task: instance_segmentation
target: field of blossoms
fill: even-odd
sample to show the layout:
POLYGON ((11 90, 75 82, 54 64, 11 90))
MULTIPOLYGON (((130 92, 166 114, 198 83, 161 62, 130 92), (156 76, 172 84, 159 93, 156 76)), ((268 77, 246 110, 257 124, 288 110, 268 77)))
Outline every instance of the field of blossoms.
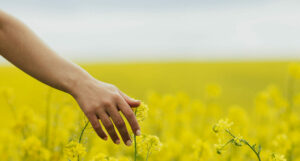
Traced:
POLYGON ((217 62, 203 63, 192 62, 188 63, 121 63, 87 64, 82 66, 98 79, 114 84, 129 95, 143 101, 140 107, 134 110, 141 127, 142 136, 132 136, 134 142, 132 146, 116 145, 110 141, 104 141, 98 138, 91 126, 72 97, 66 94, 51 88, 33 79, 14 67, 8 66, 0 67, 0 126, 0 161, 7 161, 221 161, 300 161, 300 64, 285 62, 217 62))

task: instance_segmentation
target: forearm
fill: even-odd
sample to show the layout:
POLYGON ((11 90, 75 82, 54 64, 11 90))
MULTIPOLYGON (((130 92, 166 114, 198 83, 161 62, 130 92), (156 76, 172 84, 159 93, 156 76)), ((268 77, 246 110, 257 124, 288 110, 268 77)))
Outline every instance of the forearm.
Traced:
POLYGON ((140 135, 140 129, 132 109, 129 107, 136 107, 140 105, 140 102, 129 97, 113 85, 96 80, 84 70, 78 66, 68 61, 57 55, 43 43, 22 23, 10 16, 0 11, 0 54, 22 70, 37 79, 53 87, 71 94, 76 100, 81 108, 88 118, 97 134, 102 138, 106 140, 108 135, 103 130, 98 119, 100 119, 112 139, 117 145, 121 142, 115 130, 112 120, 119 131, 125 144, 130 146, 132 142, 126 127, 125 123, 118 110, 122 112, 130 124, 132 130, 136 135, 140 135))
POLYGON ((79 84, 81 80, 88 79, 93 79, 90 75, 78 66, 66 60, 59 56, 42 42, 38 37, 23 24, 14 18, 0 11, 0 54, 12 63, 25 72, 37 79, 53 87, 66 92, 71 93, 78 82, 79 84))

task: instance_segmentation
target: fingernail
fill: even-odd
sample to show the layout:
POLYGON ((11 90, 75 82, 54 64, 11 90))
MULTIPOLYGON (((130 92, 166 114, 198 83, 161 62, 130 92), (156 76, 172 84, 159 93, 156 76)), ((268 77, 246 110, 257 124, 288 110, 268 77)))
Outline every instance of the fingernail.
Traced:
POLYGON ((140 136, 141 135, 141 131, 139 130, 137 130, 136 133, 137 136, 140 136))
POLYGON ((130 146, 132 143, 131 139, 130 141, 129 139, 126 143, 127 146, 130 146))
POLYGON ((139 103, 139 100, 132 98, 130 99, 133 101, 138 101, 139 103))
POLYGON ((119 139, 115 141, 116 144, 120 144, 120 140, 119 139))

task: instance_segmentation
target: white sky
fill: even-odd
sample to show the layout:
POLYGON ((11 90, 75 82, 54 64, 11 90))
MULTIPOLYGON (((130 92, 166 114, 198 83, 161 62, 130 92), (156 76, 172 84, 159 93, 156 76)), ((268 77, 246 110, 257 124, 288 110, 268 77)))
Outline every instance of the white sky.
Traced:
POLYGON ((116 1, 112 0, 85 1, 37 0, 0 0, 1 9, 19 18, 31 28, 52 48, 60 54, 71 59, 81 61, 117 61, 156 60, 199 60, 246 59, 300 59, 300 1, 252 0, 237 1, 231 0, 212 0, 208 2, 199 0, 153 0, 149 1, 137 0, 116 1))

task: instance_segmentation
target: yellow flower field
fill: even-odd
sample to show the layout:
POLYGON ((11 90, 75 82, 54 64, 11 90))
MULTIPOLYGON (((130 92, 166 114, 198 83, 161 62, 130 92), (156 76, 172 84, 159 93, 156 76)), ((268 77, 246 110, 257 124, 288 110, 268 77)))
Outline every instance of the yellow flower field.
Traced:
POLYGON ((72 97, 40 83, 14 67, 8 66, 0 67, 0 103, 1 107, 0 118, 0 161, 103 161, 203 161, 252 161, 256 160, 267 161, 300 161, 300 64, 285 62, 209 62, 205 63, 191 62, 189 63, 120 63, 84 64, 83 67, 98 79, 114 84, 129 95, 143 101, 142 105, 138 108, 134 109, 142 130, 142 136, 132 136, 135 141, 131 147, 113 144, 110 140, 106 142, 98 138, 91 126, 72 97))

